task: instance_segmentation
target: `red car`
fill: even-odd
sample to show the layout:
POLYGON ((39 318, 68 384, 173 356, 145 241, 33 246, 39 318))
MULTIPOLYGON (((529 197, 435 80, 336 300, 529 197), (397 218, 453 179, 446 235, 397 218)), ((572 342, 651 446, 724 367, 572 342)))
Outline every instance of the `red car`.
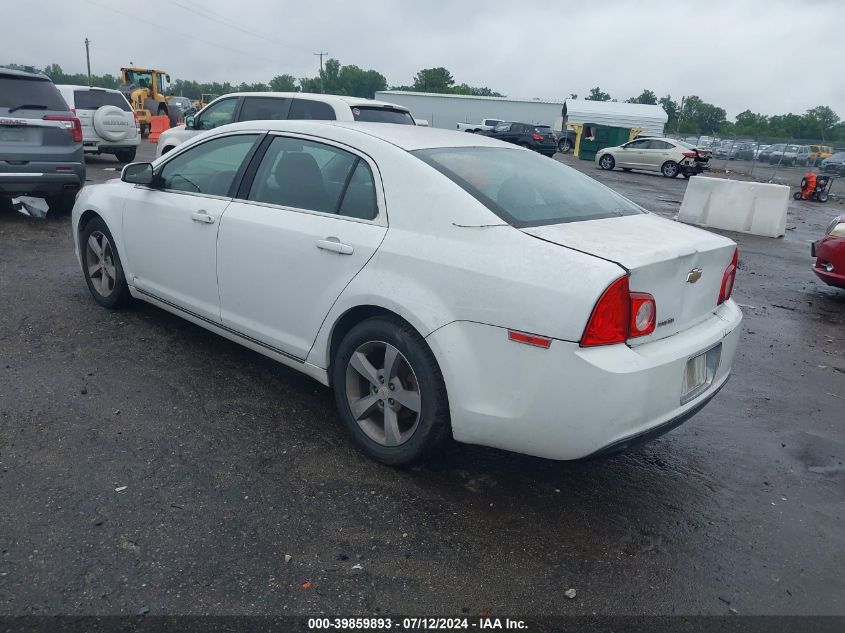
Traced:
POLYGON ((838 216, 832 221, 825 232, 825 236, 811 245, 811 255, 817 259, 812 271, 827 284, 841 288, 845 288, 845 216, 838 216))

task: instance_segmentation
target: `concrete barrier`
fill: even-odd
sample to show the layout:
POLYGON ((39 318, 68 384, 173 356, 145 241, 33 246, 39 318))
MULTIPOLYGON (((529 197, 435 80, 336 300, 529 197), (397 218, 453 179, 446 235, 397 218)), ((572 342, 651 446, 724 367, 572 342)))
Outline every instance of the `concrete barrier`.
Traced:
POLYGON ((696 176, 690 178, 678 217, 678 221, 701 226, 772 237, 784 236, 790 190, 789 186, 696 176))

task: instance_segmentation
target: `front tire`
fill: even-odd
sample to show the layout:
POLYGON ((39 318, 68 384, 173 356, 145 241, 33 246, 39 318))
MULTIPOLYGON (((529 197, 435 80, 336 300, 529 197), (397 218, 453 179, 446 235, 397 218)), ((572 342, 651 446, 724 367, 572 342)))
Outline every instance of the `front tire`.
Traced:
POLYGON ((615 159, 609 154, 604 154, 599 160, 599 165, 601 169, 606 170, 613 170, 615 166, 615 159))
POLYGON ((670 178, 674 178, 678 176, 680 172, 680 169, 678 163, 670 160, 664 163, 661 168, 661 172, 665 177, 670 178))
POLYGON ((97 303, 106 308, 114 309, 126 304, 130 296, 121 262, 112 235, 104 221, 98 216, 88 222, 80 235, 80 250, 82 254, 82 263, 83 273, 90 292, 97 303))
POLYGON ((69 192, 44 198, 48 204, 49 212, 54 215, 65 215, 70 214, 74 205, 76 196, 76 192, 69 192))
POLYGON ((572 149, 571 142, 569 138, 562 138, 558 143, 558 151, 565 154, 569 153, 572 149))
POLYGON ((373 317, 353 327, 340 343, 334 356, 331 374, 336 403, 340 415, 357 444, 370 457, 390 466, 403 466, 417 461, 444 439, 450 428, 448 403, 444 380, 431 350, 419 334, 406 323, 392 317, 373 317))

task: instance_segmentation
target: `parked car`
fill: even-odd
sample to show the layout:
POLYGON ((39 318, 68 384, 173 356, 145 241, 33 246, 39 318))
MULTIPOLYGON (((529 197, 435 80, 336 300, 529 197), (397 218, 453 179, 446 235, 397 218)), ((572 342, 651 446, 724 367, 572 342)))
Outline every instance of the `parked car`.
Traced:
POLYGON ((761 162, 770 162, 771 156, 774 151, 783 151, 784 145, 782 144, 774 144, 766 146, 767 145, 761 146, 761 148, 757 154, 757 159, 761 162))
POLYGON ((845 152, 838 152, 840 153, 835 153, 830 157, 822 160, 821 164, 821 168, 824 172, 837 174, 841 175, 845 175, 845 152))
POLYGON ((194 116, 187 117, 184 125, 173 127, 162 133, 157 144, 156 155, 161 156, 183 142, 205 131, 230 123, 253 120, 282 120, 291 119, 357 121, 415 125, 416 121, 407 108, 386 102, 354 97, 306 93, 263 92, 249 93, 245 92, 225 95, 214 100, 194 116))
POLYGON ((168 97, 168 108, 173 107, 178 108, 179 112, 177 116, 178 120, 183 120, 188 116, 195 114, 197 110, 193 103, 189 98, 181 96, 168 97))
POLYGON ((768 156, 769 150, 771 146, 767 144, 759 144, 754 147, 753 160, 768 160, 768 156))
POLYGON ((813 269, 814 273, 828 285, 845 288, 845 216, 840 216, 833 219, 822 238, 811 244, 811 256, 816 259, 813 269))
POLYGON ((83 148, 86 153, 101 154, 112 154, 121 162, 132 162, 135 158, 137 149, 141 141, 140 127, 134 116, 131 106, 121 91, 77 85, 56 85, 65 101, 82 123, 83 148))
POLYGON ((809 164, 809 147, 789 144, 778 144, 772 146, 768 156, 768 161, 772 164, 787 166, 801 165, 806 166, 809 164))
POLYGON ((614 451, 674 427, 702 408, 728 380, 740 332, 741 311, 731 298, 737 263, 736 245, 731 239, 653 215, 574 169, 496 139, 445 130, 380 124, 279 121, 246 122, 218 128, 153 162, 125 166, 120 180, 84 188, 73 211, 73 236, 84 279, 95 301, 111 309, 133 297, 163 308, 332 386, 339 413, 358 445, 371 457, 389 464, 407 464, 423 455, 445 437, 555 459, 571 459, 614 451))
POLYGON ((550 157, 557 152, 557 137, 553 132, 550 126, 516 122, 503 122, 492 130, 479 132, 479 134, 486 135, 496 139, 528 148, 550 157))
POLYGON ((491 130, 503 122, 501 119, 486 118, 481 121, 481 124, 473 123, 458 123, 456 128, 460 131, 475 133, 482 131, 487 131, 491 130))
POLYGON ((812 144, 807 146, 809 149, 809 155, 810 165, 819 166, 823 160, 832 156, 833 154, 833 148, 830 146, 812 144))
POLYGON ((681 175, 688 177, 701 173, 709 167, 710 151, 690 146, 684 142, 665 138, 644 138, 634 140, 620 146, 601 149, 596 154, 595 161, 602 169, 611 170, 617 167, 627 171, 634 169, 660 172, 667 177, 675 177, 681 175))
POLYGON ((82 125, 79 119, 72 113, 54 84, 45 74, 0 68, 0 205, 9 206, 11 198, 27 195, 46 199, 51 211, 57 213, 68 212, 72 207, 76 193, 85 183, 85 172, 82 125))

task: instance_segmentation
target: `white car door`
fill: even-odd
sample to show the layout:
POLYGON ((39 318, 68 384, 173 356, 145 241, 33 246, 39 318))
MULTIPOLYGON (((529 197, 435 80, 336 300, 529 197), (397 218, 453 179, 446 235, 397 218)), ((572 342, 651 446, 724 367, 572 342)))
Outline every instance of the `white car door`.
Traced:
POLYGON ((677 152, 674 152, 675 146, 668 142, 656 139, 652 139, 646 142, 647 144, 642 151, 644 156, 643 165, 643 169, 659 170, 667 160, 678 160, 677 152))
POLYGON ((254 133, 242 133, 213 138, 175 156, 156 169, 153 186, 136 185, 127 198, 123 218, 123 235, 128 283, 143 293, 217 323, 220 319, 216 258, 217 237, 220 219, 231 199, 231 189, 261 135, 254 133))
POLYGON ((222 219, 218 244, 218 273, 223 325, 258 341, 274 350, 300 360, 306 357, 326 315, 339 295, 375 252, 387 231, 384 201, 377 169, 371 160, 331 144, 289 136, 276 135, 264 143, 265 153, 259 150, 255 160, 261 159, 251 183, 246 181, 222 219))
POLYGON ((641 139, 633 141, 623 145, 621 150, 615 153, 616 161, 617 166, 629 168, 641 168, 645 167, 644 148, 649 141, 641 139))

